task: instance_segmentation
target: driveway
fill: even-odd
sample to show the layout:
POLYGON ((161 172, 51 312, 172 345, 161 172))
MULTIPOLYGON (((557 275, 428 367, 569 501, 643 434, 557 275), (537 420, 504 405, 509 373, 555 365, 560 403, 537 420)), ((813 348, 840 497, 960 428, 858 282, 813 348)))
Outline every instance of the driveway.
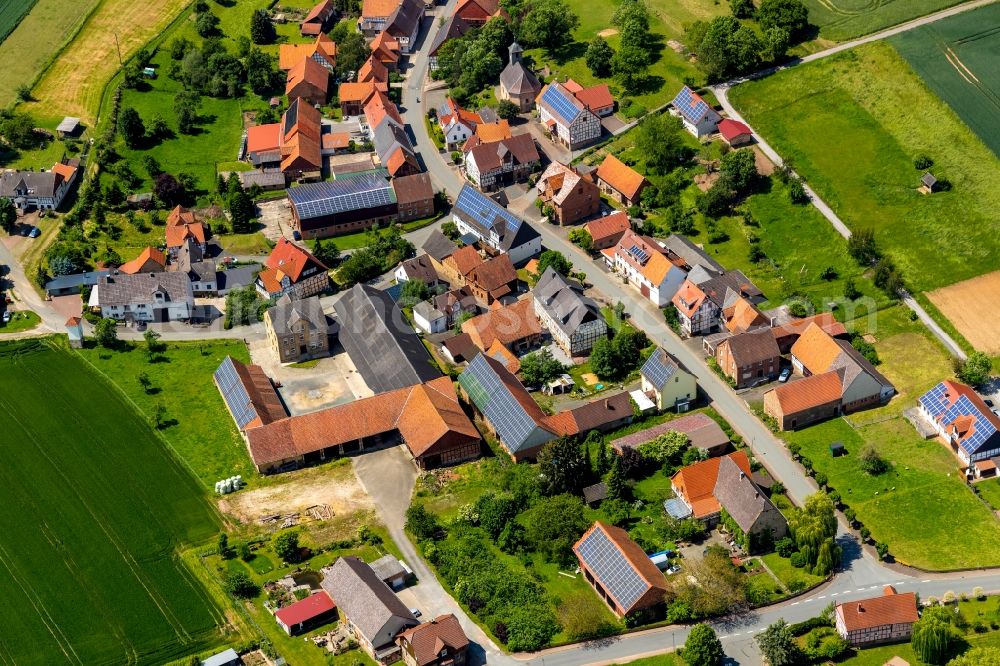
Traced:
POLYGON ((283 237, 292 238, 292 213, 290 203, 286 197, 278 200, 262 202, 257 205, 259 212, 258 220, 265 226, 261 231, 268 240, 276 242, 283 237))
POLYGON ((393 540, 401 550, 404 560, 417 577, 418 584, 409 588, 403 597, 408 606, 422 610, 422 620, 426 621, 441 614, 453 613, 458 619, 473 644, 473 664, 511 664, 515 661, 503 654, 447 593, 419 555, 404 531, 405 513, 410 504, 418 473, 405 444, 391 448, 375 451, 351 458, 354 471, 361 484, 373 501, 393 540))

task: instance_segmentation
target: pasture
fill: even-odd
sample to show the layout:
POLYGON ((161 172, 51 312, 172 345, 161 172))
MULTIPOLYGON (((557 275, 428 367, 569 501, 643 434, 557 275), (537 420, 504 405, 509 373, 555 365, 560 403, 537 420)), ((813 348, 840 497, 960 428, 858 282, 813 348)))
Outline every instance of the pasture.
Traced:
POLYGON ((15 29, 0 41, 0 60, 3 64, 3 74, 0 78, 0 107, 5 107, 14 102, 18 86, 31 83, 48 62, 75 32, 86 17, 96 6, 100 0, 37 0, 29 13, 20 20, 15 29))
POLYGON ((21 664, 116 664, 161 663, 209 648, 218 642, 224 616, 180 559, 181 546, 206 542, 218 531, 219 521, 195 480, 170 454, 145 419, 105 380, 90 370, 82 360, 53 339, 0 346, 0 410, 4 415, 0 438, 5 457, 0 472, 0 570, 0 661, 21 664))
POLYGON ((843 41, 869 34, 937 11, 958 4, 963 0, 803 0, 809 11, 809 22, 819 27, 821 37, 836 41, 843 41))
POLYGON ((995 130, 1000 124, 1000 69, 996 64, 996 55, 1000 47, 1000 5, 992 5, 961 14, 893 37, 890 41, 932 91, 945 101, 994 153, 1000 156, 1000 134, 995 130))
MULTIPOLYGON (((58 56, 33 89, 34 101, 24 105, 23 109, 41 118, 60 118, 66 115, 78 116, 87 124, 93 125, 97 116, 105 86, 119 68, 119 48, 123 60, 127 58, 166 28, 189 0, 162 0, 158 2, 136 2, 132 0, 102 0, 101 4, 87 20, 74 39, 58 56)), ((35 38, 46 32, 39 28, 35 38)))
POLYGON ((35 3, 37 0, 0 0, 0 44, 13 31, 35 3))
POLYGON ((1000 299, 1000 270, 930 292, 926 295, 936 307, 955 327, 959 332, 975 349, 993 356, 1000 355, 1000 324, 997 320, 995 311, 988 307, 983 307, 984 302, 997 303, 1000 299))
POLYGON ((243 442, 213 381, 213 374, 226 355, 248 363, 249 355, 242 341, 219 340, 193 343, 170 342, 152 363, 146 355, 144 342, 134 346, 123 344, 121 350, 111 351, 101 348, 86 348, 79 353, 98 371, 125 393, 142 414, 151 419, 157 404, 162 404, 166 410, 166 426, 162 431, 163 437, 183 462, 201 482, 204 488, 212 488, 217 480, 238 474, 250 481, 255 474, 243 442), (151 388, 147 393, 136 378, 144 371, 151 381, 151 388))
POLYGON ((786 159, 792 158, 795 168, 851 228, 873 227, 879 244, 901 268, 911 292, 932 290, 1000 268, 1000 236, 997 232, 995 212, 1000 204, 1000 161, 941 100, 928 90, 890 44, 873 43, 733 88, 729 97, 751 124, 786 159), (914 159, 923 154, 934 160, 933 174, 952 183, 952 191, 923 195, 918 190, 921 171, 914 167, 914 159))

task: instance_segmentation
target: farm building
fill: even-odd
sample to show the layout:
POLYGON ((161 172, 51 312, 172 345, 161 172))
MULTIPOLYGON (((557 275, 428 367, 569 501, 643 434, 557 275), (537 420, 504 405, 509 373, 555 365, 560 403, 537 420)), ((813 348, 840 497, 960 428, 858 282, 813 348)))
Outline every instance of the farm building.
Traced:
POLYGON ((624 436, 610 442, 610 448, 620 454, 626 448, 635 448, 668 432, 680 432, 687 436, 691 446, 700 450, 705 457, 715 457, 724 454, 730 446, 730 438, 716 421, 703 413, 694 413, 624 436))
POLYGON ((401 589, 412 576, 412 572, 401 561, 391 554, 388 554, 370 563, 371 567, 383 582, 395 590, 401 589))
POLYGON ((562 144, 571 150, 579 149, 600 139, 602 132, 600 117, 581 99, 579 94, 574 94, 561 83, 553 82, 544 87, 536 100, 539 110, 539 120, 555 141, 562 144))
POLYGON ((485 191, 492 191, 527 179, 531 173, 539 167, 541 159, 531 134, 521 134, 494 141, 488 142, 475 135, 467 141, 463 150, 465 157, 465 172, 467 177, 485 191))
POLYGON ((320 591, 275 611, 275 619, 277 623, 290 637, 337 620, 337 607, 325 591, 320 591))
POLYGON ((47 297, 62 296, 74 294, 79 294, 82 288, 95 286, 99 282, 101 278, 110 274, 110 270, 99 270, 81 273, 59 276, 47 282, 44 287, 47 297))
POLYGON ((730 146, 734 148, 751 144, 753 140, 752 130, 746 124, 729 118, 724 118, 718 124, 718 130, 724 141, 730 146))
POLYGON ((573 547, 585 579, 593 586, 598 595, 618 617, 623 618, 642 610, 652 608, 663 603, 667 585, 663 575, 638 544, 630 538, 624 530, 598 521, 587 531, 573 547))
POLYGON ((855 648, 866 647, 882 643, 907 641, 911 637, 913 626, 919 618, 917 606, 917 596, 914 592, 898 593, 893 586, 886 585, 881 596, 837 604, 834 615, 836 631, 855 648))
POLYGON ((740 450, 721 457, 711 458, 685 467, 676 472, 671 479, 671 485, 676 498, 680 500, 686 515, 674 515, 675 518, 685 518, 691 516, 704 522, 710 526, 718 522, 722 507, 715 493, 722 461, 727 459, 734 463, 745 475, 750 476, 751 472, 748 458, 744 451, 740 450))
POLYGON ((129 322, 154 322, 187 321, 193 315, 194 299, 192 285, 185 273, 147 273, 132 275, 117 273, 103 276, 93 288, 88 305, 100 308, 102 317, 129 322))
POLYGON ((332 20, 336 17, 337 11, 333 0, 320 0, 309 12, 300 24, 300 35, 306 36, 318 35, 324 33, 331 25, 332 20))
POLYGON ((648 183, 643 176, 622 162, 609 152, 596 171, 596 181, 602 193, 626 207, 637 205, 642 191, 648 183))
POLYGON ((536 186, 537 194, 551 209, 555 220, 562 226, 569 225, 596 214, 600 209, 601 201, 599 189, 588 174, 584 175, 576 168, 553 161, 546 168, 539 177, 536 186))
POLYGON ((728 527, 737 529, 736 535, 748 553, 770 552, 775 542, 786 536, 788 529, 787 521, 765 492, 758 487, 749 474, 745 473, 731 457, 720 458, 719 469, 714 494, 723 510, 731 519, 731 523, 727 521, 728 527))
POLYGON ((607 337, 608 327, 604 317, 596 303, 584 295, 582 285, 568 280, 549 266, 540 278, 532 291, 534 299, 535 313, 543 325, 549 330, 557 344, 571 357, 587 355, 599 339, 607 337))
POLYGON ((259 365, 244 364, 227 355, 214 374, 213 380, 222 395, 227 408, 241 432, 268 424, 286 418, 288 414, 273 384, 259 365))
POLYGON ((376 170, 323 182, 305 184, 288 190, 288 197, 291 204, 294 228, 299 231, 303 239, 323 238, 356 232, 397 220, 398 209, 395 191, 383 172, 376 170))
POLYGON ((281 237, 264 264, 264 269, 257 275, 256 282, 257 291, 266 298, 275 298, 287 294, 294 298, 303 298, 325 292, 329 287, 328 269, 307 250, 281 237))
POLYGON ((626 211, 616 211, 608 215, 587 222, 585 228, 592 238, 592 249, 596 251, 614 247, 626 232, 631 230, 631 223, 626 211))
POLYGON ((990 460, 1000 455, 1000 419, 971 387, 951 380, 945 380, 919 398, 919 413, 923 418, 965 465, 975 467, 977 477, 996 475, 996 463, 990 460))

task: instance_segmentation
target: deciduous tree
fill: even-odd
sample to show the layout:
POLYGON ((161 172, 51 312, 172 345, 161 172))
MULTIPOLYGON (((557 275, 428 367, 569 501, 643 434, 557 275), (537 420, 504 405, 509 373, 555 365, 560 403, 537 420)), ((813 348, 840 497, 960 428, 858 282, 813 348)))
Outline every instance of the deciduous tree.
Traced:
POLYGON ((684 645, 683 654, 684 662, 689 666, 719 666, 724 656, 722 645, 714 630, 708 624, 698 624, 692 628, 684 645))
POLYGON ((559 495, 565 493, 576 493, 581 489, 588 473, 589 467, 583 447, 572 437, 562 437, 546 443, 538 454, 539 471, 543 492, 548 495, 559 495))

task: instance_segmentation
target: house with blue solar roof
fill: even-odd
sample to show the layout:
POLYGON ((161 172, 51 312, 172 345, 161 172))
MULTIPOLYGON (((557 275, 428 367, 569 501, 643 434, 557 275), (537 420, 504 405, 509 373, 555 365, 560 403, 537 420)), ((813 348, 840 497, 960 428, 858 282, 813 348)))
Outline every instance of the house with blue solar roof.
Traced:
POLYGON ((508 254, 514 265, 524 262, 541 252, 541 236, 532 226, 471 185, 465 184, 459 194, 452 209, 452 216, 461 236, 470 234, 476 238, 478 242, 499 252, 508 254))
POLYGON ((693 136, 700 138, 715 133, 721 120, 721 116, 699 95, 685 85, 675 97, 671 104, 671 113, 680 117, 684 126, 693 136))
POLYGON ((396 221, 398 210, 395 190, 382 170, 374 170, 331 181, 305 184, 288 189, 288 197, 292 207, 293 225, 303 239, 322 238, 360 231, 375 226, 396 221))
POLYGON ((572 150, 583 147, 600 139, 602 132, 601 120, 597 113, 562 84, 555 82, 545 86, 536 100, 539 111, 539 119, 554 140, 572 150))
POLYGON ((664 575, 635 541, 622 529, 597 521, 574 546, 573 550, 579 561, 581 571, 587 581, 606 604, 620 618, 663 604, 667 586, 664 575))
POLYGON ((1000 419, 972 387, 946 379, 919 398, 919 413, 940 437, 945 441, 964 464, 971 467, 976 477, 996 476, 1000 453, 1000 419))
POLYGON ((659 411, 676 410, 678 413, 688 411, 690 404, 697 399, 697 383, 694 376, 682 368, 677 360, 661 348, 657 348, 650 356, 641 368, 641 390, 653 400, 659 411))

